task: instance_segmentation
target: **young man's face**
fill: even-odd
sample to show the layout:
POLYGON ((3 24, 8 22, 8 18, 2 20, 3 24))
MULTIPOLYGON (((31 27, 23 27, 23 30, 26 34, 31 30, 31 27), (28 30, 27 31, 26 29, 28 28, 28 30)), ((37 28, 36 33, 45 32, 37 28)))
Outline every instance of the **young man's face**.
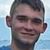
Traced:
POLYGON ((36 11, 38 10, 35 11, 29 6, 25 4, 23 4, 19 5, 15 10, 15 14, 14 12, 12 19, 11 17, 11 26, 13 27, 11 27, 13 38, 15 38, 17 41, 17 39, 22 42, 26 44, 29 43, 27 44, 32 44, 36 42, 40 35, 41 32, 42 34, 43 30, 43 12, 41 11, 36 11))

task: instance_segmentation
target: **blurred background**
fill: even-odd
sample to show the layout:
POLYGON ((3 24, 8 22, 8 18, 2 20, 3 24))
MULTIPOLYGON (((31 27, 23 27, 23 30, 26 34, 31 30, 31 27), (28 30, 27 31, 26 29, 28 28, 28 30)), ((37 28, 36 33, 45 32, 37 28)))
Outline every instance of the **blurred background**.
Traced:
MULTIPOLYGON (((0 47, 5 46, 7 46, 11 44, 12 37, 11 36, 11 29, 7 27, 6 22, 6 18, 5 20, 6 15, 9 15, 10 9, 11 6, 14 0, 0 0, 0 47)), ((45 32, 43 33, 45 34, 41 34, 41 35, 37 43, 36 42, 35 50, 40 50, 44 49, 45 50, 49 50, 50 48, 50 0, 42 0, 44 4, 45 8, 45 12, 46 10, 45 15, 45 22, 47 22, 48 26, 45 32)))

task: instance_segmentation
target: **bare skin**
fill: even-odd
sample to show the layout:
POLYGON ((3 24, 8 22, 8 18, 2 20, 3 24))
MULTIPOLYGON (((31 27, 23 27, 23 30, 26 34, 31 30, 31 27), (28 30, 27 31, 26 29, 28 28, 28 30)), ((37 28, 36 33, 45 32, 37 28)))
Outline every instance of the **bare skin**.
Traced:
POLYGON ((38 39, 41 33, 45 31, 46 27, 46 25, 43 21, 43 11, 41 10, 42 11, 33 10, 30 6, 25 4, 22 4, 20 5, 16 8, 14 13, 13 16, 14 17, 7 17, 7 24, 10 28, 11 26, 12 36, 12 42, 11 46, 12 50, 33 50, 34 46, 38 39))

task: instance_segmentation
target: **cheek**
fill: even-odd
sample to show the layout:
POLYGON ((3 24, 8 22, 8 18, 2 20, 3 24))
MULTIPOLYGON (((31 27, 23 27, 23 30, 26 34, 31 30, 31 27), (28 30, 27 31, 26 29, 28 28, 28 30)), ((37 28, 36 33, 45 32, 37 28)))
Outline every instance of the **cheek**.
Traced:
POLYGON ((43 29, 43 26, 38 26, 36 30, 40 33, 42 33, 43 29))
POLYGON ((22 29, 24 25, 24 23, 22 23, 16 20, 17 21, 13 21, 12 24, 13 29, 18 30, 16 31, 22 30, 22 29))
POLYGON ((24 26, 24 24, 18 21, 16 22, 15 23, 15 27, 19 28, 24 26))

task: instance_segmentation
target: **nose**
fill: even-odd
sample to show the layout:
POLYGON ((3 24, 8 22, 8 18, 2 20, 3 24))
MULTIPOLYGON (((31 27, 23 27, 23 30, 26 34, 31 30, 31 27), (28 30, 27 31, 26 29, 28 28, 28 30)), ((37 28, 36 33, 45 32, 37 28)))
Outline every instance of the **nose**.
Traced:
POLYGON ((30 32, 34 31, 33 30, 33 27, 30 21, 28 21, 25 25, 24 27, 25 31, 30 32))

